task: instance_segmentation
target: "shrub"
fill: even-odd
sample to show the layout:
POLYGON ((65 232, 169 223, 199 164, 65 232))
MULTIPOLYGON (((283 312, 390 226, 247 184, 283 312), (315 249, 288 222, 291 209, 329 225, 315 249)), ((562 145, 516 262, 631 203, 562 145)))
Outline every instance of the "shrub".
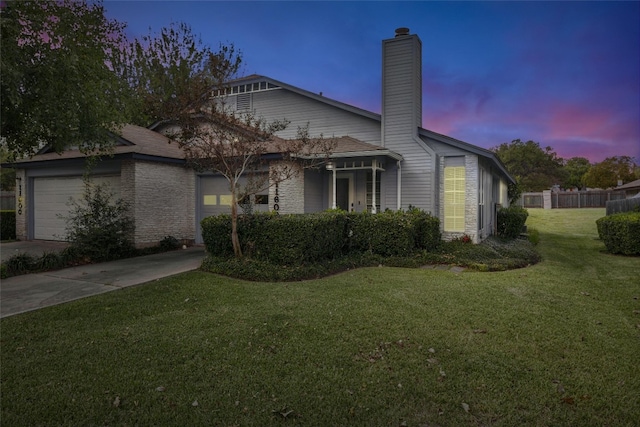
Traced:
POLYGON ((513 205, 507 208, 502 208, 498 211, 497 218, 497 235, 507 238, 516 238, 521 234, 528 215, 527 210, 517 205, 513 205))
POLYGON ((166 236, 159 242, 158 247, 160 251, 169 251, 174 250, 180 247, 180 242, 175 237, 171 236, 166 236))
POLYGON ((3 264, 6 270, 5 273, 6 277, 18 275, 26 273, 31 271, 35 269, 36 258, 31 255, 27 253, 19 253, 12 256, 7 260, 3 264))
POLYGON ((44 252, 40 257, 35 259, 33 265, 36 271, 45 271, 57 269, 64 267, 63 258, 59 253, 53 252, 44 252))
POLYGON ((386 211, 378 214, 362 213, 347 213, 348 222, 347 229, 348 245, 349 251, 366 252, 384 256, 402 256, 410 254, 415 249, 414 229, 410 217, 401 211, 386 211))
MULTIPOLYGON (((231 216, 227 214, 205 217, 201 222, 201 231, 204 244, 208 253, 214 257, 228 257, 234 254, 231 239, 231 216)), ((239 228, 241 222, 239 217, 239 228)))
POLYGON ((604 242, 607 251, 613 254, 634 255, 640 255, 640 213, 634 212, 625 212, 611 215, 601 218, 596 221, 599 236, 604 242))
MULTIPOLYGON (((395 212, 389 211, 377 214, 363 213, 347 213, 343 211, 332 210, 314 214, 294 215, 279 215, 272 213, 260 213, 252 215, 243 215, 238 217, 238 233, 243 254, 249 257, 282 265, 319 262, 338 258, 352 252, 374 254, 384 256, 406 256, 418 250, 430 250, 438 247, 441 238, 438 219, 418 209, 413 209, 407 212, 395 212)), ((201 222, 203 239, 209 253, 215 257, 232 257, 233 253, 230 237, 231 231, 231 217, 227 215, 219 215, 206 218, 201 222)))
MULTIPOLYGON (((247 256, 281 265, 320 261, 333 258, 337 255, 341 255, 344 244, 344 232, 346 221, 344 214, 330 213, 299 215, 279 215, 271 213, 258 213, 253 215, 244 215, 238 217, 238 233, 243 253, 247 256)), ((201 223, 203 239, 208 252, 215 257, 230 257, 234 255, 231 240, 231 215, 218 215, 203 219, 201 223)))
POLYGON ((0 210, 0 240, 14 240, 16 237, 16 215, 15 210, 0 210))
POLYGON ((442 242, 441 238, 440 225, 439 219, 428 213, 414 207, 409 209, 407 213, 413 226, 414 241, 416 249, 427 250, 432 250, 438 247, 442 242))
POLYGON ((94 262, 101 262, 125 257, 131 255, 134 250, 132 240, 134 228, 134 222, 128 215, 128 204, 121 199, 113 200, 114 195, 105 184, 97 185, 86 183, 84 195, 81 201, 72 200, 70 204, 71 208, 69 216, 65 218, 67 225, 67 238, 79 256, 85 257, 94 262))
POLYGON ((323 261, 341 256, 343 247, 346 222, 345 215, 337 213, 320 213, 316 214, 296 215, 284 215, 262 214, 253 216, 254 222, 244 235, 244 247, 250 246, 251 256, 277 264, 286 265, 323 261))

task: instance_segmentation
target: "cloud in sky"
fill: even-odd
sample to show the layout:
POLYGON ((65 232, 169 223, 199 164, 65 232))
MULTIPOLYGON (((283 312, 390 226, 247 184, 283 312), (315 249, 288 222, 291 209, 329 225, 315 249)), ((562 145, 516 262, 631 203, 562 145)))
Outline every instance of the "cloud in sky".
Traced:
POLYGON ((211 46, 232 43, 242 51, 246 74, 261 74, 371 111, 380 112, 381 86, 381 40, 392 37, 395 28, 406 26, 423 41, 423 124, 426 128, 487 148, 515 139, 534 140, 544 146, 551 146, 563 157, 584 156, 595 162, 614 155, 628 155, 640 158, 640 2, 222 2, 106 2, 107 16, 129 23, 129 36, 137 36, 183 20, 211 46))

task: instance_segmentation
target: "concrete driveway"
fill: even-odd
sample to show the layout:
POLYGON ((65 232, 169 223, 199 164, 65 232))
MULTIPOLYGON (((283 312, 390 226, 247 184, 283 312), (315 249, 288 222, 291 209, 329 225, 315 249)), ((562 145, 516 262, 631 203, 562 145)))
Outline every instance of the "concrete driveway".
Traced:
MULTIPOLYGON (((5 317, 119 289, 143 283, 199 268, 205 256, 205 246, 196 246, 185 249, 104 263, 75 267, 54 271, 13 277, 3 280, 0 287, 0 317, 5 317)), ((5 244, 1 244, 4 256, 5 244)))

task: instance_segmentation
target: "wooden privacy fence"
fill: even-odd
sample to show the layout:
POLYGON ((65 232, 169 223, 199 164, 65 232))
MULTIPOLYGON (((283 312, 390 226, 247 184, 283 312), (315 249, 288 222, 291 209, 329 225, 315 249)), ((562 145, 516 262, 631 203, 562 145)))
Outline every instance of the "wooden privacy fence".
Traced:
POLYGON ((625 199, 625 195, 624 191, 619 191, 608 190, 604 191, 592 191, 554 192, 549 191, 541 192, 534 192, 522 193, 521 197, 517 203, 521 206, 527 208, 589 208, 606 207, 607 201, 625 199))
POLYGON ((620 200, 614 200, 606 202, 606 215, 609 215, 622 212, 632 212, 636 207, 640 208, 640 197, 631 198, 620 200))

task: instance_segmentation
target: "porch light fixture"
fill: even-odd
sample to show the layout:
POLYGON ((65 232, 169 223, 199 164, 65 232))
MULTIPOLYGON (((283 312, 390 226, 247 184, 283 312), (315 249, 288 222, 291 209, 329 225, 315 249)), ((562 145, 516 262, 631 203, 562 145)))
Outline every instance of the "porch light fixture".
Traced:
POLYGON ((334 168, 334 163, 332 162, 327 162, 325 168, 326 166, 326 170, 333 170, 334 168))

